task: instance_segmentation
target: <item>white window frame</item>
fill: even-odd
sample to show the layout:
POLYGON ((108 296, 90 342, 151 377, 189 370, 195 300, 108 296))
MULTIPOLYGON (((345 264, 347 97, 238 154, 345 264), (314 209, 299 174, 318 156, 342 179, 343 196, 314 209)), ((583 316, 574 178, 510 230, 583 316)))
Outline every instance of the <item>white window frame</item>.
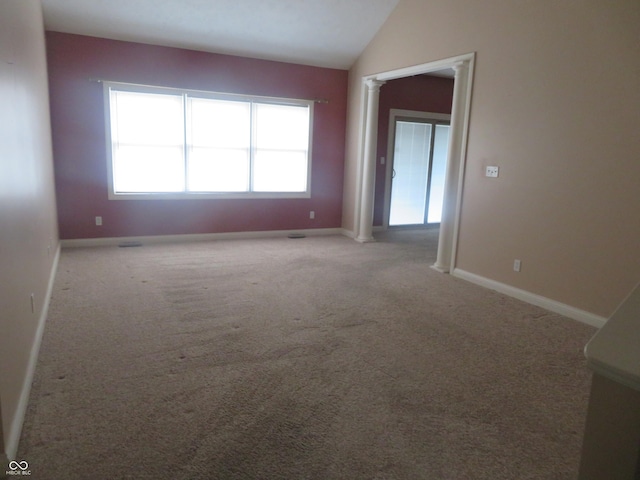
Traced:
MULTIPOLYGON (((102 81, 104 102, 108 187, 108 199, 113 200, 163 200, 172 199, 253 199, 311 198, 312 149, 314 108, 315 101, 310 100, 234 94, 143 85, 106 81, 102 81), (279 105, 303 106, 309 108, 309 134, 308 142, 306 190, 299 192, 258 192, 254 191, 240 192, 194 192, 190 191, 174 192, 137 192, 117 193, 114 189, 110 93, 112 89, 131 92, 180 95, 186 99, 188 95, 200 98, 250 102, 279 105)), ((253 168, 255 146, 252 134, 250 153, 250 168, 253 168)), ((185 151, 184 161, 188 162, 185 151)))

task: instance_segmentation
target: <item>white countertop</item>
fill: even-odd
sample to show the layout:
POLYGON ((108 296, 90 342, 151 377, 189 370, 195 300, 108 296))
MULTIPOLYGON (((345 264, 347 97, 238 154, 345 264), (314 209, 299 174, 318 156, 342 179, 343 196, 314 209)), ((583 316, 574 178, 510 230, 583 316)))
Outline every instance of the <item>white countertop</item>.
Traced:
POLYGON ((607 322, 594 336, 585 347, 585 353, 587 360, 587 364, 594 372, 623 384, 636 390, 640 390, 640 285, 639 283, 622 303, 607 322))

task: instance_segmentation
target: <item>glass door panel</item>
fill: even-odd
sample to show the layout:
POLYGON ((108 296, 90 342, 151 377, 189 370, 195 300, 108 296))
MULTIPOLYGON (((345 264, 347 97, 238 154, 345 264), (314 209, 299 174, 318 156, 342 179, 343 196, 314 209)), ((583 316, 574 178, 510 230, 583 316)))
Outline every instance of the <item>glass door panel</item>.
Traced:
POLYGON ((399 225, 420 224, 424 223, 428 182, 429 163, 432 128, 432 124, 406 121, 396 121, 396 127, 390 212, 389 225, 399 225))
POLYGON ((433 154, 430 179, 428 209, 427 223, 440 223, 442 214, 444 195, 445 178, 448 150, 449 132, 450 128, 449 125, 435 125, 435 135, 433 149, 433 154))

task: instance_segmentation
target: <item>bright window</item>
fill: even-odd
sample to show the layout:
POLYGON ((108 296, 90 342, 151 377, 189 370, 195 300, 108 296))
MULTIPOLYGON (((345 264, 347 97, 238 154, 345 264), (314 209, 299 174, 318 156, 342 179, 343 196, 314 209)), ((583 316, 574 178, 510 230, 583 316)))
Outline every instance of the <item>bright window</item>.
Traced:
POLYGON ((227 95, 202 92, 191 92, 129 85, 105 83, 105 94, 108 104, 108 151, 111 198, 138 198, 143 195, 150 198, 235 197, 310 197, 312 102, 308 101, 227 95))

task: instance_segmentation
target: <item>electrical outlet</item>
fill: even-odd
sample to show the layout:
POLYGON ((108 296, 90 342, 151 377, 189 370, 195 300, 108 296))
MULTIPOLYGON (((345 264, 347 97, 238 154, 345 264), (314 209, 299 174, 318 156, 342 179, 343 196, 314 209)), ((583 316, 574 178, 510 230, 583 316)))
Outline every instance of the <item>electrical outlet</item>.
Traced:
POLYGON ((95 222, 96 226, 102 226, 103 223, 102 218, 101 216, 96 216, 95 218, 95 222))
POLYGON ((315 219, 315 213, 314 211, 310 211, 309 216, 310 219, 315 219))
POLYGON ((383 165, 385 164, 385 157, 380 157, 380 164, 383 165))
POLYGON ((520 272, 521 270, 521 260, 519 259, 515 259, 513 265, 513 270, 516 272, 520 272))
POLYGON ((486 177, 497 178, 499 175, 499 167, 497 166, 486 166, 485 175, 486 177))

